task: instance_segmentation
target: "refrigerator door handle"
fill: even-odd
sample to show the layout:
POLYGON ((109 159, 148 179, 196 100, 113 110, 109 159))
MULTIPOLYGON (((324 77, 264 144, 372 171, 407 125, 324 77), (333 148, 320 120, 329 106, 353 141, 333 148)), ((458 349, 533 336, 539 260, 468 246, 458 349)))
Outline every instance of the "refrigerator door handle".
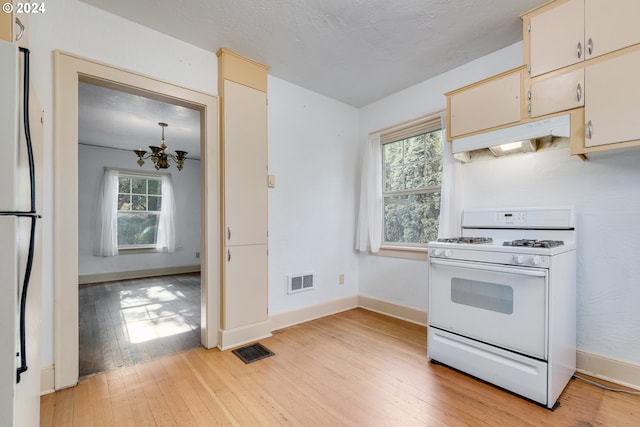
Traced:
POLYGON ((31 216, 31 220, 30 239, 26 265, 20 301, 20 329, 19 333, 20 347, 20 367, 17 368, 16 384, 20 382, 20 378, 22 373, 26 372, 28 368, 27 364, 26 345, 26 305, 28 293, 28 289, 32 270, 35 247, 36 223, 38 216, 31 216))
POLYGON ((36 209, 35 178, 35 169, 33 153, 33 149, 30 131, 29 110, 30 75, 30 50, 19 46, 19 51, 24 54, 23 92, 23 122, 26 142, 29 168, 30 184, 30 191, 31 195, 30 200, 30 212, 35 213, 36 209))

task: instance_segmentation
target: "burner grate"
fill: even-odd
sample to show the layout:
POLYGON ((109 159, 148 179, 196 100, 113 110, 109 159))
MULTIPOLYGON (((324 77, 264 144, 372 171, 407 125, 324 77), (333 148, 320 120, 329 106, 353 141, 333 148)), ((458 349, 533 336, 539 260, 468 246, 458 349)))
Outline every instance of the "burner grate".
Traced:
POLYGON ((564 241, 547 240, 523 239, 517 239, 519 240, 508 241, 503 243, 503 246, 524 247, 551 248, 564 245, 564 241))

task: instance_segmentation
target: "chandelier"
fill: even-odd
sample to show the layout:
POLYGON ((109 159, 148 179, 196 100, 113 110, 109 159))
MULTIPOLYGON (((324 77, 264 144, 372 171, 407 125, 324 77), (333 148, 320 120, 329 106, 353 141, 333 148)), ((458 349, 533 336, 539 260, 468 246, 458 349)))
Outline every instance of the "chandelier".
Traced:
POLYGON ((153 162, 156 170, 169 168, 169 159, 172 159, 176 164, 178 170, 182 170, 185 158, 188 153, 186 151, 176 150, 175 155, 166 152, 167 146, 165 143, 164 130, 169 124, 161 122, 157 124, 162 128, 161 146, 149 146, 151 153, 145 157, 147 152, 141 149, 133 150, 138 157, 137 163, 142 167, 145 164, 144 159, 150 158, 153 162))

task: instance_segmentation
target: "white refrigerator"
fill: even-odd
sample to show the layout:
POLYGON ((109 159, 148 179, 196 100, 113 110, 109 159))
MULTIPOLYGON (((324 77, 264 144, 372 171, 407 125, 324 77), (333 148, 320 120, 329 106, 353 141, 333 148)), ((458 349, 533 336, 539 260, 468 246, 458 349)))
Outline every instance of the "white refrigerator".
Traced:
POLYGON ((30 92, 29 77, 29 51, 10 43, 0 41, 0 290, 2 294, 0 298, 0 427, 34 427, 39 425, 40 402, 40 331, 41 285, 40 216, 38 210, 41 204, 42 112, 36 99, 30 92))

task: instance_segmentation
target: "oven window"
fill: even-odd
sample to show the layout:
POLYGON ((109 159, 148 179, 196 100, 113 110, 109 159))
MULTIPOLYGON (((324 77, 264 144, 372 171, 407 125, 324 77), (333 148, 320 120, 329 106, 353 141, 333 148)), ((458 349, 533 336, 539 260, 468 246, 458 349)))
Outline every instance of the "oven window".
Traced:
POLYGON ((451 283, 451 298, 453 302, 478 308, 506 314, 513 314, 513 288, 509 286, 460 278, 452 278, 451 283))

